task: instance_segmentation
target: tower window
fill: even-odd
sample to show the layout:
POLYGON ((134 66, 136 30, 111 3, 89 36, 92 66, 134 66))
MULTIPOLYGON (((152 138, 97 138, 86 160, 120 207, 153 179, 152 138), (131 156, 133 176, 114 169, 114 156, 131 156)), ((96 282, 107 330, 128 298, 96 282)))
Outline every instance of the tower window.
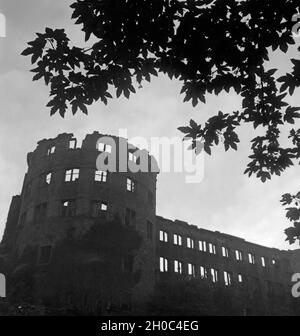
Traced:
POLYGON ((128 160, 133 162, 136 163, 137 163, 137 157, 134 153, 130 152, 128 152, 128 160))
POLYGON ((187 248, 189 248, 193 249, 194 247, 194 240, 192 238, 188 237, 187 238, 187 248))
POLYGON ((160 230, 159 235, 159 240, 163 242, 168 242, 168 233, 162 230, 160 230))
POLYGON ((229 252, 228 248, 227 248, 223 246, 222 247, 222 256, 226 258, 229 258, 229 252))
POLYGON ((174 245, 182 246, 182 236, 178 234, 174 234, 173 237, 173 241, 174 245))
POLYGON ((239 283, 243 283, 243 278, 242 274, 238 274, 238 281, 239 283))
POLYGON ((107 172, 105 171, 100 170, 96 170, 95 173, 95 181, 100 182, 106 182, 107 180, 107 172))
POLYGON ((65 200, 63 201, 62 202, 62 217, 72 217, 76 215, 76 205, 75 200, 65 200))
POLYGON ((55 146, 54 145, 50 147, 47 149, 47 155, 51 155, 51 154, 55 153, 55 146))
POLYGON ((226 271, 224 271, 224 280, 225 286, 230 286, 232 283, 232 278, 231 273, 230 273, 226 271))
POLYGON ((46 173, 46 179, 45 177, 46 184, 50 184, 51 182, 52 174, 50 171, 47 175, 46 173))
POLYGON ((97 144, 98 148, 97 149, 102 152, 104 152, 111 153, 112 151, 112 146, 108 144, 102 143, 101 142, 97 144))
POLYGON ((262 267, 266 267, 265 257, 261 257, 261 263, 262 267))
POLYGON ((160 257, 160 272, 168 272, 168 260, 166 258, 162 257, 160 257))
POLYGON ((136 183, 133 179, 129 178, 127 178, 127 191, 134 192, 135 192, 136 188, 136 183))
POLYGON ((19 224, 21 225, 25 224, 26 220, 26 212, 22 213, 20 217, 19 224))
POLYGON ((236 260, 241 261, 243 260, 242 253, 240 250, 236 250, 235 253, 236 260))
POLYGON ((105 217, 107 213, 108 205, 106 202, 98 201, 93 201, 92 204, 92 217, 105 217))
POLYGON ((174 272, 177 273, 182 274, 182 262, 178 261, 179 260, 174 260, 174 272))
POLYGON ((126 207, 125 218, 125 225, 128 226, 135 226, 136 222, 136 212, 134 210, 127 208, 126 207))
POLYGON ((75 181, 79 179, 79 174, 80 170, 78 169, 68 169, 70 170, 66 170, 65 175, 65 182, 68 182, 75 181))
POLYGON ((69 143, 69 149, 76 149, 77 145, 77 140, 74 138, 70 140, 69 143))

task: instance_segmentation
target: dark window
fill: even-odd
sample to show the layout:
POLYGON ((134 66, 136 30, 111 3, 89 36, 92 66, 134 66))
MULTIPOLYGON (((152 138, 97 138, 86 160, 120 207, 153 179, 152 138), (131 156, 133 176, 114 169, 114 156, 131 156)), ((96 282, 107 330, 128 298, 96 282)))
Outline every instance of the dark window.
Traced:
POLYGON ((42 203, 38 205, 37 205, 35 209, 35 219, 38 219, 45 218, 47 213, 47 203, 42 203))
POLYGON ((62 217, 72 217, 76 215, 76 204, 75 200, 65 200, 63 201, 62 202, 62 217))
POLYGON ((39 253, 39 257, 38 264, 48 264, 50 261, 52 249, 52 246, 48 245, 46 246, 44 246, 40 247, 39 253))
POLYGON ((99 201, 93 201, 92 204, 92 217, 106 217, 108 206, 107 202, 99 201))
POLYGON ((126 207, 125 218, 125 225, 128 226, 135 226, 136 222, 136 212, 134 210, 127 208, 126 207))
POLYGON ((153 203, 154 199, 153 194, 151 191, 148 191, 148 201, 150 205, 153 205, 154 201, 153 203))
POLYGON ((153 224, 149 221, 147 221, 147 240, 148 240, 152 241, 153 239, 153 224))

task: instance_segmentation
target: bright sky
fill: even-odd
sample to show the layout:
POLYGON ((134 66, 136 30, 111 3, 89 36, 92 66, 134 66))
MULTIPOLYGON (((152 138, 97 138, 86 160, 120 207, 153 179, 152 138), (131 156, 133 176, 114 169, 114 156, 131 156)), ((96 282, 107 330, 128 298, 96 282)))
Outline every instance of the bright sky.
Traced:
MULTIPOLYGON (((49 110, 45 106, 48 101, 48 88, 41 82, 32 82, 29 59, 20 55, 27 42, 35 38, 34 32, 43 31, 46 26, 56 28, 66 28, 69 35, 77 40, 81 40, 81 35, 71 20, 71 11, 67 5, 72 1, 30 0, 1 0, 0 10, 6 17, 7 38, 0 38, 0 220, 0 237, 3 232, 11 197, 20 192, 26 167, 26 154, 35 148, 38 140, 45 138, 51 138, 62 132, 70 132, 82 139, 86 134, 95 131, 116 135, 121 127, 127 129, 129 138, 142 135, 148 139, 152 136, 165 136, 169 137, 182 136, 176 127, 187 125, 191 117, 198 122, 203 121, 218 111, 231 112, 240 108, 240 100, 234 93, 207 97, 207 103, 193 108, 191 104, 183 103, 183 97, 179 95, 180 84, 162 76, 154 79, 128 100, 125 98, 115 99, 106 107, 101 103, 94 104, 89 110, 89 116, 80 114, 73 116, 69 113, 64 120, 58 116, 49 117, 49 110)), ((262 183, 258 180, 243 175, 250 152, 249 140, 253 138, 255 134, 252 128, 243 127, 240 131, 241 142, 238 152, 224 152, 224 148, 215 148, 211 157, 206 156, 204 178, 200 184, 185 184, 185 175, 181 173, 164 173, 159 175, 157 189, 157 214, 172 219, 180 219, 210 230, 216 230, 241 237, 258 244, 285 249, 290 247, 285 241, 284 229, 289 225, 279 201, 282 193, 299 191, 300 179, 298 166, 285 172, 280 178, 274 177, 271 182, 262 183)), ((279 53, 273 56, 272 66, 280 65, 284 72, 288 69, 289 63, 286 55, 279 53)), ((299 90, 291 100, 295 106, 300 106, 299 90)), ((300 37, 295 41, 299 45, 300 37)), ((295 52, 291 51, 290 56, 295 52)))

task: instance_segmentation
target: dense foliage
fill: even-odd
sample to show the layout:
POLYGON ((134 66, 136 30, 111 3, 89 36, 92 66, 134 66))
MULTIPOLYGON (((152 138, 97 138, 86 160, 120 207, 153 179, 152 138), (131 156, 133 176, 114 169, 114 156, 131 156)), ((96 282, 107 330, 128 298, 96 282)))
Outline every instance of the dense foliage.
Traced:
MULTIPOLYGON (((48 104, 51 115, 58 112, 63 117, 69 107, 74 115, 79 109, 84 113, 88 113, 87 106, 99 100, 106 104, 114 91, 117 97, 123 95, 127 98, 138 89, 145 80, 150 82, 151 77, 162 73, 181 81, 183 100, 196 106, 200 102, 205 103, 206 94, 218 94, 223 91, 229 92, 233 90, 242 97, 242 108, 229 114, 218 111, 202 125, 191 119, 189 126, 179 128, 186 136, 194 139, 194 148, 198 139, 203 142, 205 151, 210 154, 213 146, 223 143, 225 150, 237 148, 239 141, 237 130, 242 124, 251 124, 257 132, 251 143, 252 154, 245 173, 259 178, 264 182, 274 174, 279 175, 287 168, 300 161, 300 130, 295 125, 300 115, 298 106, 290 106, 287 101, 300 85, 300 59, 291 59, 291 71, 279 77, 277 69, 273 69, 269 63, 269 55, 276 50, 286 53, 295 42, 299 16, 299 0, 293 0, 124 0, 76 0, 71 6, 75 23, 82 26, 86 42, 84 47, 72 45, 64 30, 46 28, 45 33, 39 33, 22 54, 31 56, 31 62, 35 64, 33 80, 43 79, 50 88, 50 100, 48 104), (281 136, 283 126, 288 130, 288 136, 281 136)), ((300 236, 299 225, 294 225, 293 230, 287 229, 288 240, 292 242, 300 236)), ((300 217, 299 209, 289 218, 296 222, 300 217)))

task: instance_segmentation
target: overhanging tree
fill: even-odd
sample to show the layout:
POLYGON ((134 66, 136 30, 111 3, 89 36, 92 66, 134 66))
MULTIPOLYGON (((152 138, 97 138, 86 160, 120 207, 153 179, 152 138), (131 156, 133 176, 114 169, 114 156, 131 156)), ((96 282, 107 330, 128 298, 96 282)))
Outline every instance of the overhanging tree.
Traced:
MULTIPOLYGON (((36 39, 23 51, 22 55, 31 55, 31 62, 35 64, 33 80, 43 79, 50 88, 50 115, 58 113, 63 117, 70 106, 73 115, 79 110, 87 114, 87 106, 99 100, 106 105, 114 90, 118 98, 122 95, 128 98, 138 89, 145 80, 150 82, 151 77, 162 73, 181 81, 184 100, 196 106, 200 102, 205 103, 205 95, 233 90, 242 97, 242 108, 229 114, 219 111, 202 125, 191 119, 189 126, 178 128, 188 137, 193 139, 193 149, 200 138, 208 155, 213 146, 223 143, 225 150, 236 149, 239 142, 237 128, 247 122, 260 132, 251 142, 252 155, 245 171, 250 177, 253 173, 264 182, 274 174, 279 175, 287 168, 300 162, 300 131, 295 124, 300 115, 298 106, 290 106, 286 101, 300 85, 300 59, 291 59, 292 70, 279 78, 276 69, 268 69, 269 56, 273 51, 280 50, 285 53, 294 44, 300 8, 299 0, 197 0, 75 0, 71 6, 75 23, 81 25, 85 35, 86 47, 72 46, 64 30, 46 28, 45 33, 38 33, 36 39), (282 126, 290 128, 286 139, 281 137, 282 126)), ((283 205, 296 202, 287 209, 287 217, 295 224, 286 230, 287 238, 291 244, 300 238, 300 207, 296 197, 286 193, 282 200, 283 205)))

